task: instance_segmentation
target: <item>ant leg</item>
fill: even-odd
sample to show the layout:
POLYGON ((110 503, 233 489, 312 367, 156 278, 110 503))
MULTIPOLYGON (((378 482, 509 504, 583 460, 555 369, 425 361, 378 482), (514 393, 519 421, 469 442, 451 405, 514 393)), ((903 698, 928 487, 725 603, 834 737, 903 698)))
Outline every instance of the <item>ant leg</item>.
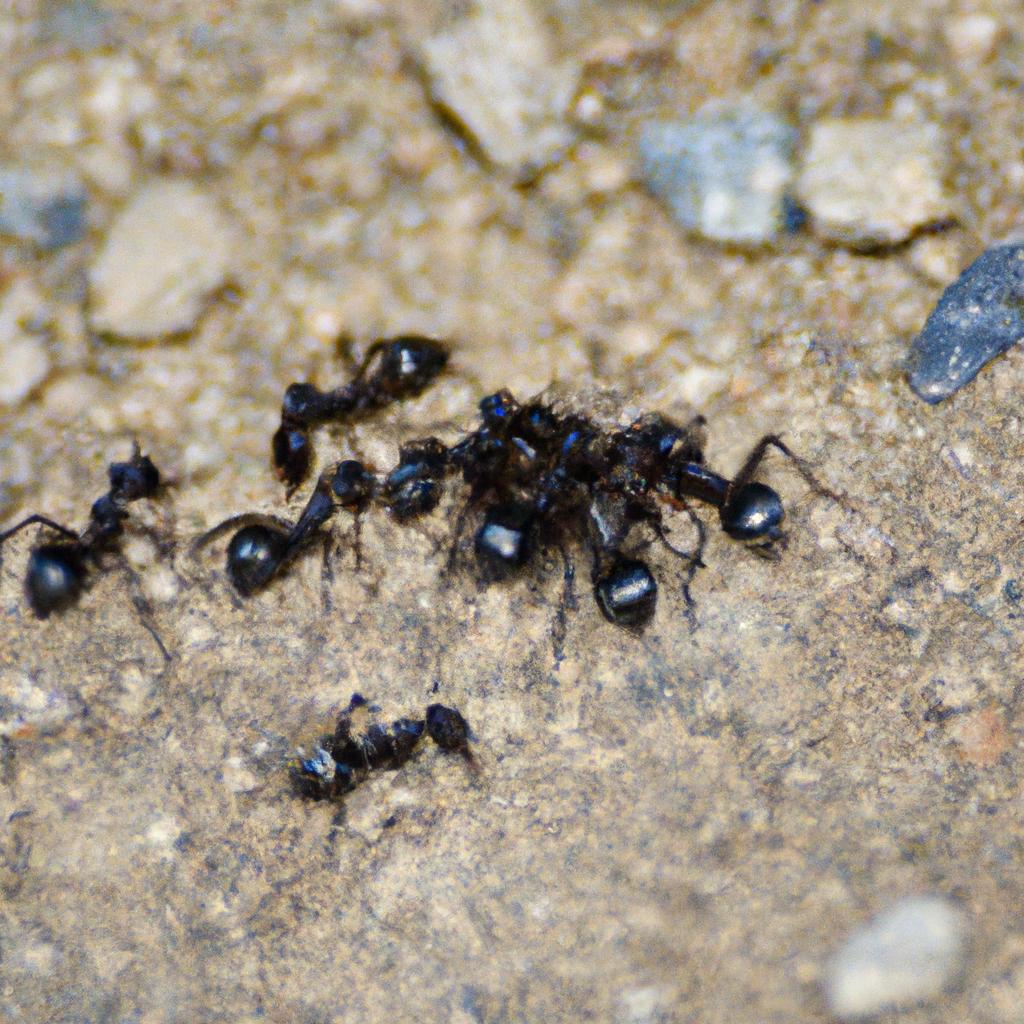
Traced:
POLYGON ((560 544, 559 549, 563 562, 563 582, 562 591, 552 630, 552 650, 556 666, 565 658, 564 645, 567 634, 567 626, 568 612, 576 610, 578 606, 575 590, 575 565, 566 548, 560 544))
POLYGON ((74 541, 79 540, 79 535, 69 529, 42 515, 33 514, 11 528, 0 534, 0 546, 9 538, 23 529, 34 524, 39 524, 47 527, 74 541))
POLYGON ((470 503, 466 502, 460 507, 454 526, 452 540, 445 566, 442 572, 442 578, 448 578, 454 573, 462 538, 469 515, 470 503))
POLYGON ((218 524, 199 536, 193 543, 190 551, 194 553, 228 531, 236 527, 242 527, 252 525, 259 525, 279 528, 288 533, 292 531, 294 524, 276 516, 260 513, 244 513, 229 518, 218 524))
POLYGON ((322 600, 322 606, 323 612, 328 614, 332 611, 333 605, 331 590, 334 579, 334 575, 331 555, 333 551, 333 539, 329 534, 325 534, 323 538, 321 578, 322 600))
POLYGON ((359 364, 352 378, 352 383, 358 383, 362 382, 369 368, 373 361, 385 347, 389 342, 385 339, 381 339, 373 342, 367 350, 359 364))
POLYGON ((141 580, 137 572, 130 564, 125 556, 121 554, 118 559, 129 581, 131 592, 131 599, 142 626, 149 633, 166 663, 170 663, 173 659, 162 640, 153 621, 154 616, 152 606, 143 593, 141 580))
POLYGON ((651 510, 655 513, 651 518, 652 527, 659 541, 672 553, 687 563, 682 588, 686 616, 692 633, 697 629, 697 623, 694 611, 695 603, 690 591, 690 586, 699 569, 705 567, 702 557, 706 538, 706 529, 702 521, 685 502, 679 502, 697 528, 698 534, 697 546, 694 552, 686 552, 673 545, 666 534, 660 513, 657 509, 651 510))
POLYGON ((801 476, 814 492, 831 499, 843 505, 847 504, 842 496, 821 484, 811 470, 809 463, 795 454, 782 440, 778 435, 769 434, 762 437, 751 451, 740 470, 730 484, 725 504, 728 505, 731 496, 753 479, 769 448, 774 448, 789 459, 801 476))
POLYGON ((355 561, 355 568, 357 573, 361 572, 363 563, 362 554, 361 538, 362 530, 362 509, 355 509, 353 516, 353 538, 355 561))

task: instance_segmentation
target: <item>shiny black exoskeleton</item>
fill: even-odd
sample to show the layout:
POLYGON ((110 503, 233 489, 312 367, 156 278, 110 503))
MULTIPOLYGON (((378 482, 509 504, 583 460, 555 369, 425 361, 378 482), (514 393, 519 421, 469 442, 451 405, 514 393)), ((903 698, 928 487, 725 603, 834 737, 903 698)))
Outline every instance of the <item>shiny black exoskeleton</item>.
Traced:
POLYGON ((701 561, 706 529, 688 505, 689 498, 716 508, 723 531, 768 556, 782 537, 783 507, 778 493, 752 478, 771 447, 786 455, 815 491, 837 497, 819 485, 803 462, 775 435, 767 435, 755 447, 732 481, 705 466, 703 454, 703 417, 681 426, 658 414, 645 414, 625 428, 608 430, 576 412, 564 413, 540 399, 521 404, 508 391, 499 391, 480 402, 481 426, 448 449, 447 459, 436 453, 433 464, 416 478, 437 493, 443 476, 458 472, 470 489, 469 506, 483 513, 472 547, 482 577, 488 582, 508 577, 529 563, 534 551, 551 546, 561 550, 566 561, 564 602, 570 602, 573 570, 566 548, 582 539, 591 552, 594 594, 602 614, 612 623, 638 632, 652 619, 657 603, 658 586, 647 564, 628 552, 635 527, 645 525, 687 564, 682 589, 688 609, 691 603, 688 586, 701 561), (695 551, 677 551, 666 538, 662 518, 662 502, 679 507, 689 515, 698 532, 695 551))
POLYGON ((606 620, 639 633, 656 613, 658 585, 648 565, 636 556, 634 534, 642 526, 685 562, 681 591, 689 615, 692 604, 688 586, 702 563, 706 529, 689 504, 691 500, 715 507, 723 532, 768 557, 783 538, 784 509, 778 493, 753 478, 772 447, 786 456, 816 492, 839 498, 819 485, 804 463, 774 434, 761 439, 732 480, 707 467, 703 456, 705 422, 701 416, 682 426, 658 414, 644 414, 627 426, 611 430, 576 412, 564 412, 540 398, 522 404, 505 390, 485 397, 479 404, 480 426, 449 447, 433 436, 402 445, 396 467, 378 474, 352 459, 323 476, 295 526, 264 516, 237 516, 211 531, 201 542, 230 525, 243 526, 229 545, 228 572, 237 590, 245 595, 266 584, 340 507, 359 514, 370 504, 384 505, 400 523, 435 510, 451 477, 462 476, 469 498, 457 522, 449 566, 454 564, 463 525, 477 520, 472 549, 480 577, 488 583, 510 577, 528 565, 538 550, 559 550, 565 566, 560 622, 574 605, 572 547, 582 542, 592 558, 591 577, 595 599, 606 620), (697 532, 694 551, 682 551, 671 545, 662 522, 665 504, 687 513, 697 532))
POLYGON ((376 341, 368 350, 352 381, 340 388, 325 393, 308 383, 294 383, 286 390, 282 406, 281 424, 272 440, 272 461, 278 476, 293 490, 305 479, 313 458, 309 431, 316 425, 332 421, 343 421, 421 393, 443 370, 449 358, 448 348, 436 340, 414 335, 376 341))
POLYGON ((473 764, 473 760, 469 745, 469 725, 456 709, 437 704, 427 707, 425 718, 400 718, 388 725, 372 724, 361 734, 354 733, 353 714, 368 704, 362 696, 354 694, 348 708, 339 716, 334 733, 320 738, 311 756, 301 755, 291 769, 293 783, 300 795, 317 800, 338 800, 375 770, 397 770, 411 758, 424 734, 428 735, 440 749, 450 753, 457 753, 473 764))
POLYGON ((243 596, 249 596, 263 587, 294 557, 316 537, 321 529, 339 508, 346 508, 358 515, 372 496, 375 484, 373 477, 356 460, 345 460, 332 470, 323 473, 298 520, 294 524, 272 516, 256 513, 247 513, 231 517, 201 535, 193 546, 199 549, 231 528, 238 528, 228 545, 226 566, 228 575, 235 589, 243 596))
POLYGON ((74 604, 87 584, 90 567, 98 564, 99 558, 123 532, 123 525, 128 516, 127 505, 135 501, 156 496, 161 484, 159 471, 150 459, 142 454, 136 444, 130 461, 113 463, 108 467, 109 491, 93 503, 88 524, 80 535, 42 515, 32 515, 0 534, 0 547, 11 537, 27 526, 38 524, 58 533, 62 539, 34 546, 29 557, 25 583, 28 601, 36 616, 43 619, 74 604))

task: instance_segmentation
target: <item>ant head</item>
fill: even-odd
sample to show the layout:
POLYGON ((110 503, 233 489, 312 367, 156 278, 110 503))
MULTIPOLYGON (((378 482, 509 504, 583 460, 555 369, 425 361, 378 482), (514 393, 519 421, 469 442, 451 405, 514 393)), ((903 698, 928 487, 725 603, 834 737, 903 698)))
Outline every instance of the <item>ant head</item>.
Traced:
POLYGON ((762 483, 753 482, 742 485, 720 512, 722 528, 731 538, 756 546, 768 547, 782 537, 781 524, 784 517, 784 510, 781 499, 777 492, 762 483))
POLYGON ((426 731, 431 738, 442 750, 461 753, 465 757, 470 758, 469 741, 469 724, 457 709, 438 704, 432 704, 426 708, 426 731))
POLYGON ((494 429, 503 427, 508 421, 519 409, 519 405, 508 390, 503 389, 495 393, 487 396, 480 401, 478 406, 484 426, 494 429))
POLYGON ((373 479, 372 475, 361 462, 354 460, 344 460, 337 467, 331 480, 331 488, 339 504, 346 509, 358 508, 368 500, 372 493, 373 479))
POLYGON ((45 619, 52 612, 61 610, 76 601, 83 587, 86 576, 86 567, 81 548, 77 544, 43 544, 32 551, 28 563, 26 579, 26 589, 29 603, 38 618, 45 619))
POLYGON ((432 511, 438 504, 442 496, 441 480, 447 461, 447 449, 435 438, 428 438, 401 446, 398 465, 384 480, 384 495, 394 515, 400 520, 412 518, 432 511))
POLYGON ((236 590, 244 596, 248 596, 268 583, 278 571, 287 551, 287 535, 284 531, 265 525, 258 524, 244 527, 233 536, 227 550, 227 572, 236 590))
POLYGON ((594 586, 596 599, 602 613, 609 622, 633 631, 639 632, 646 626, 654 614, 657 598, 657 583, 646 565, 640 561, 620 557, 604 575, 597 579, 594 586))
POLYGON ((131 501, 153 496, 160 487, 160 473, 148 456, 144 456, 136 449, 130 461, 111 464, 108 468, 108 475, 111 486, 111 491, 125 501, 131 501))
POLYGON ((474 546, 477 562, 486 579, 492 581, 506 578, 527 562, 531 549, 531 535, 534 518, 532 507, 524 503, 516 502, 490 508, 476 535, 474 546))
POLYGON ((383 348, 378 378, 390 394, 396 397, 412 397, 428 386, 444 368, 449 358, 448 350, 438 342, 425 337, 411 335, 396 337, 383 348))
POLYGON ((305 427, 283 422, 274 435, 272 441, 272 456, 274 468, 278 477, 292 488, 297 487, 305 477, 309 469, 311 458, 311 445, 308 433, 305 427))

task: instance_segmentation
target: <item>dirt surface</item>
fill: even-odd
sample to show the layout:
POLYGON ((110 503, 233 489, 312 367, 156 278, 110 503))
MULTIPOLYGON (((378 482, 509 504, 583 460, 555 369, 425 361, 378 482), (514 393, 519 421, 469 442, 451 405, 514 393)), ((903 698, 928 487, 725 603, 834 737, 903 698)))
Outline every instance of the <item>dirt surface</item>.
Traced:
MULTIPOLYGON (((44 365, 39 384, 0 410, 0 522, 38 511, 81 528, 106 472, 137 437, 175 486, 134 511, 126 551, 138 588, 113 559, 74 609, 41 623, 30 614, 22 588, 30 531, 4 545, 0 591, 0 1019, 19 1022, 414 1021, 818 1022, 830 1019, 820 986, 828 955, 873 913, 913 893, 945 895, 964 909, 970 954, 950 992, 899 1020, 1019 1023, 1024 997, 1022 749, 1021 352, 1010 351, 946 404, 928 408, 909 391, 902 368, 909 342, 948 283, 988 244, 1008 236, 1021 221, 1024 15, 1014 3, 550 3, 528 21, 574 89, 557 120, 569 142, 534 165, 512 167, 433 101, 422 42, 472 14, 440 3, 87 3, 14 2, 0 13, 0 163, 76 182, 87 197, 82 237, 54 248, 9 234, 0 248, 0 365, 7 376, 44 365), (764 473, 788 504, 788 546, 778 561, 762 561, 712 528, 689 629, 672 556, 654 544, 646 554, 662 586, 655 622, 637 639, 604 622, 590 596, 586 553, 578 551, 580 600, 558 664, 550 644, 562 573, 554 558, 509 584, 483 588, 468 568, 443 578, 458 495, 413 527, 367 516, 362 571, 355 571, 350 517, 336 517, 333 577, 325 586, 315 548, 261 596, 238 600, 223 575, 223 544, 193 557, 191 540, 227 515, 253 509, 294 516, 267 463, 282 392, 290 380, 340 381, 368 341, 405 329, 452 339, 452 369, 423 397, 316 440, 324 464, 350 452, 385 467, 408 436, 458 437, 487 389, 614 388, 624 409, 709 416, 708 461, 732 473, 761 434, 779 430, 850 507, 817 495, 779 458, 764 473), (748 97, 785 114, 803 134, 817 116, 898 115, 949 129, 956 222, 871 254, 823 243, 807 227, 756 250, 731 250, 684 234, 636 179, 635 136, 644 117, 686 115, 708 98, 748 97), (217 203, 233 242, 231 270, 188 331, 143 343, 92 330, 90 272, 118 214, 142 186, 158 178, 186 179, 217 203), (395 718, 438 698, 463 710, 475 731, 479 773, 429 747, 398 773, 379 773, 336 808, 295 798, 284 766, 358 689, 395 718), (135 610, 132 593, 143 593, 172 660, 165 662, 135 610)), ((682 516, 672 538, 691 541, 682 516)))

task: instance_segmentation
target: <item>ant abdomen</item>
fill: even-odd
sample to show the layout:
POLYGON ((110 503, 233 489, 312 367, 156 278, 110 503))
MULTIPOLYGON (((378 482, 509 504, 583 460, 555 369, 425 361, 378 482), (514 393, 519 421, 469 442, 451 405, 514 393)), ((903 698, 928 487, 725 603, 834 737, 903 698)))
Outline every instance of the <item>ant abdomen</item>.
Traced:
POLYGON ((647 565, 638 559, 618 558, 608 570, 596 579, 594 587, 596 601, 604 617, 613 624, 634 631, 642 630, 654 615, 657 599, 657 584, 647 565))
POLYGON ((489 581, 497 581, 508 577, 526 564, 532 552, 532 536, 535 517, 532 505, 522 502, 512 502, 488 508, 483 523, 478 530, 474 542, 474 549, 477 563, 485 579, 489 581))
POLYGON ((720 510, 720 519, 724 532, 733 539, 753 545, 770 545, 782 537, 781 525, 784 518, 784 508, 779 494, 766 485, 756 481, 742 485, 720 510))
POLYGON ((264 524, 255 524, 243 528, 234 534, 227 549, 227 573, 236 590, 244 596, 249 596, 266 585, 277 573, 288 552, 288 534, 283 530, 264 524))
POLYGON ((71 543, 49 543, 34 548, 30 554, 26 574, 26 593, 31 608, 38 618, 45 619, 52 613, 60 611, 75 603, 83 590, 87 574, 85 553, 79 544, 71 543))

